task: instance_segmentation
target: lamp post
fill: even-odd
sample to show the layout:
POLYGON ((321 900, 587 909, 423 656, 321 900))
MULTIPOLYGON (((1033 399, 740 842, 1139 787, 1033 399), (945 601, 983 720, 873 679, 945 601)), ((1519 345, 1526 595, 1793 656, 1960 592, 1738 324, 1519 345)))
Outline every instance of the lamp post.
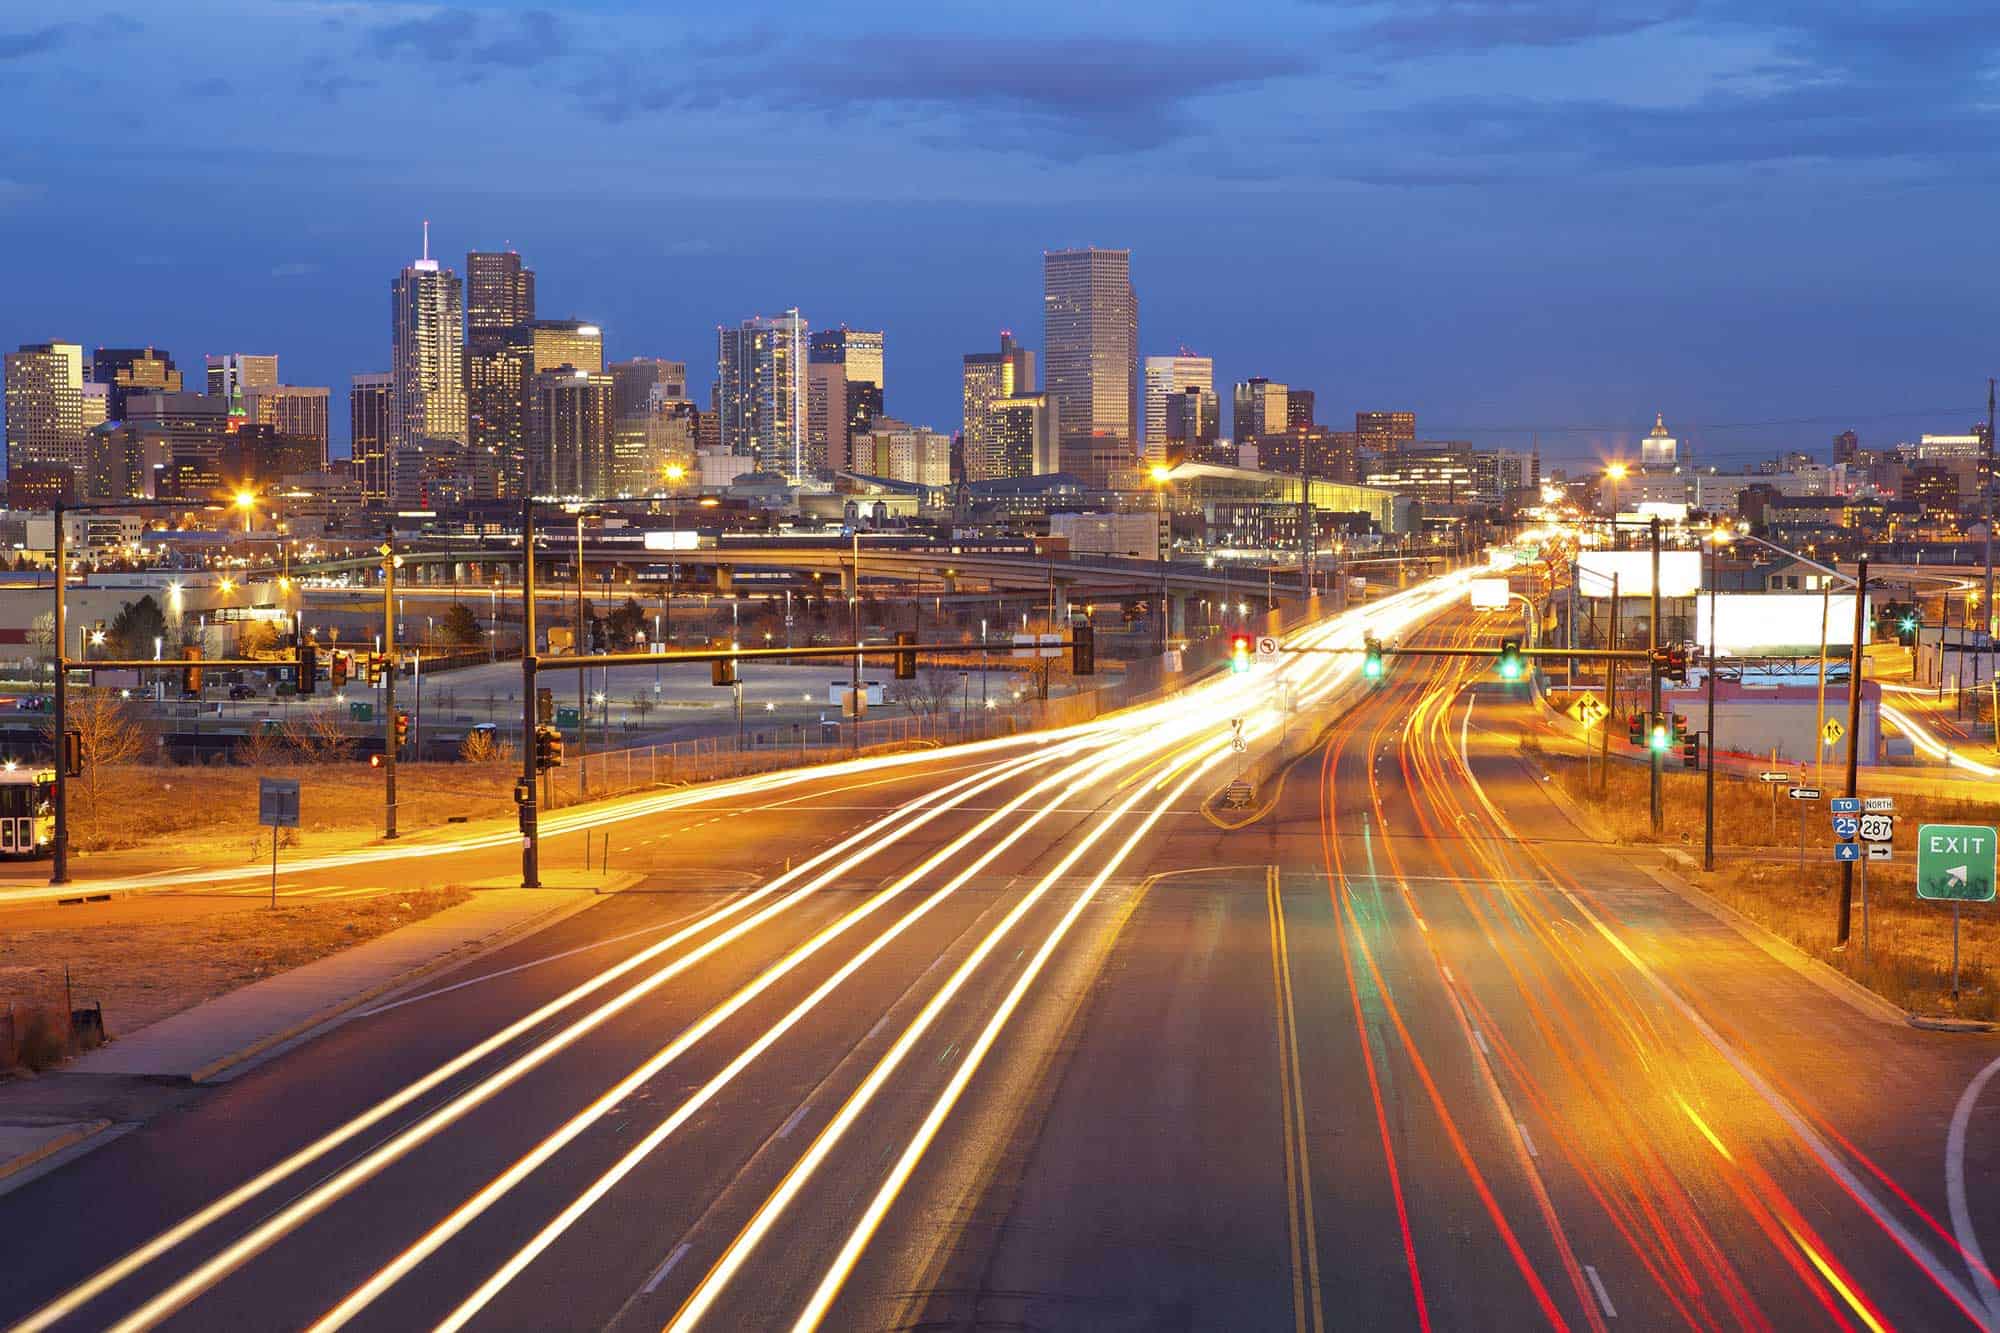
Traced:
POLYGON ((1707 648, 1705 741, 1707 752, 1704 767, 1704 871, 1712 872, 1714 868, 1714 791, 1717 630, 1717 558, 1720 548, 1728 539, 1727 530, 1718 527, 1709 535, 1708 586, 1710 597, 1710 631, 1707 648))
POLYGON ((1168 562, 1169 546, 1164 505, 1165 491, 1172 474, 1170 467, 1156 463, 1149 470, 1149 477, 1155 488, 1156 502, 1156 553, 1159 570, 1159 603, 1157 615, 1158 627, 1157 641, 1159 653, 1163 659, 1168 649, 1168 562))
MULTIPOLYGON (((584 513, 580 507, 576 514, 576 597, 574 654, 583 655, 588 651, 585 639, 584 513)), ((578 762, 578 795, 581 800, 587 793, 587 670, 578 670, 578 727, 577 740, 578 762)))
POLYGON ((378 550, 382 558, 385 670, 384 719, 385 839, 393 840, 398 836, 396 821, 397 806, 396 785, 397 735, 395 695, 396 673, 394 598, 394 573, 400 562, 389 542, 385 540, 378 550))
POLYGON ((670 540, 674 546, 671 552, 666 594, 662 598, 662 626, 656 630, 656 636, 661 636, 663 643, 671 644, 671 603, 678 581, 678 526, 680 511, 680 484, 686 474, 686 468, 678 463, 668 463, 663 470, 671 494, 670 517, 670 540))
POLYGON ((1603 477, 1611 483, 1610 494, 1610 516, 1615 522, 1618 513, 1617 492, 1618 488, 1617 483, 1621 482, 1628 474, 1628 467, 1623 462, 1612 462, 1603 469, 1603 477))

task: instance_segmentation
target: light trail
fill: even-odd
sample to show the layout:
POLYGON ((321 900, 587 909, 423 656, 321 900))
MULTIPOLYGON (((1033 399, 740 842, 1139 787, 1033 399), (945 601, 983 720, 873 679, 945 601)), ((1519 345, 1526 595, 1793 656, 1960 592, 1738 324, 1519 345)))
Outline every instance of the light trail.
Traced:
POLYGON ((1904 710, 1883 702, 1878 705, 1883 716, 1897 726, 1918 750, 1942 762, 1948 767, 1962 769, 1984 778, 2000 778, 2000 768, 1982 764, 1945 745, 1926 727, 1904 710))
MULTIPOLYGON (((786 1209, 965 984, 1014 928, 1097 842, 1148 793, 1144 788, 1131 794, 1081 838, 1045 876, 1009 912, 954 971, 833 1118, 712 1268, 668 1326, 668 1333, 682 1333, 695 1327, 786 1209)), ((1219 740, 1205 752, 1206 759, 1162 800, 1141 829, 1148 828, 1208 765, 1227 753, 1228 740, 1219 740)), ((1136 835, 1098 875, 1058 927, 1059 935, 1135 844, 1136 835)), ((972 1052, 951 1085, 962 1088, 960 1077, 970 1080, 972 1052)), ((870 1233, 879 1217, 873 1204, 862 1221, 870 1233)), ((1031 981, 1046 953, 1040 953, 1022 980, 1031 981)), ((931 1114, 941 1123, 940 1106, 948 1114, 949 1106, 941 1101, 931 1114)), ((1019 983, 1002 1010, 1011 1014, 1019 983)), ((808 1328, 812 1305, 799 1325, 808 1328)), ((890 1180, 899 1188, 902 1177, 893 1173, 890 1180)), ((845 1272, 837 1259, 835 1272, 845 1272)), ((952 1104, 957 1095, 948 1088, 952 1104)))
MULTIPOLYGON (((978 773, 925 793, 774 879, 552 999, 311 1144, 289 1156, 77 1285, 17 1326, 19 1333, 38 1333, 288 1177, 319 1160, 513 1040, 718 923, 735 916, 803 880, 808 886, 779 900, 782 907, 845 872, 842 868, 809 880, 816 870, 863 846, 872 849, 842 863, 843 867, 901 839, 910 829, 897 830, 898 821, 921 816, 949 798, 968 799, 983 777, 978 773)), ((1043 761, 1040 755, 1015 761, 1024 765, 1043 761)), ((657 973, 651 985, 661 984, 669 977, 657 973)), ((770 908, 757 917, 768 920, 770 908)))

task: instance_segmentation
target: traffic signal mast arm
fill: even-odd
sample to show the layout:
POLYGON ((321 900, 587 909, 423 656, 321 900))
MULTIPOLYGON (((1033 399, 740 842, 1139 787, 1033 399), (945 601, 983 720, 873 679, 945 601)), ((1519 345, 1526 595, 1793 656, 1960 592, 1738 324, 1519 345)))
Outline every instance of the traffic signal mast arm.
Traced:
POLYGON ((585 655, 537 656, 534 663, 537 674, 553 670, 664 664, 687 662, 778 660, 815 657, 848 658, 857 655, 888 659, 900 654, 927 654, 1019 651, 1036 654, 1055 649, 1075 649, 1075 640, 1066 637, 1019 644, 1009 640, 913 643, 886 641, 855 644, 788 647, 741 648, 716 647, 655 653, 624 652, 585 655))

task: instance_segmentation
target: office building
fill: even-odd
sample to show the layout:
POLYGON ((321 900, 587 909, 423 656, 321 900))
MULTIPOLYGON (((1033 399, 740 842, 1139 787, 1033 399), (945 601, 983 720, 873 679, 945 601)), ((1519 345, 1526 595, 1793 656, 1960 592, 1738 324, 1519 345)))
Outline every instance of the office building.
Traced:
POLYGON ((1288 430, 1309 430, 1316 425, 1315 413, 1316 397, 1314 391, 1292 387, 1287 392, 1285 424, 1288 430))
POLYGON ((140 348, 97 348, 92 359, 89 380, 107 387, 106 421, 124 421, 126 397, 133 392, 179 392, 183 386, 182 375, 168 354, 151 346, 140 348))
POLYGON ((24 345, 4 357, 5 445, 7 467, 10 474, 20 467, 67 468, 73 477, 80 477, 87 465, 84 396, 83 350, 78 344, 54 342, 24 345))
POLYGON ((154 477, 154 492, 161 497, 210 501, 235 487, 224 463, 232 432, 242 426, 242 419, 233 415, 228 398, 218 395, 181 392, 129 395, 125 423, 150 437, 164 454, 165 464, 154 477))
POLYGON ((1173 356, 1147 356, 1144 365, 1143 453, 1148 462, 1164 460, 1169 454, 1168 410, 1170 401, 1185 394, 1190 389, 1213 395, 1213 359, 1194 355, 1184 348, 1173 356))
MULTIPOLYGON (((990 433, 985 465, 993 469, 984 480, 1045 475, 1060 471, 1058 410, 1046 393, 1026 393, 992 401, 987 407, 987 428, 990 433)), ((966 465, 972 465, 969 450, 966 465)))
POLYGON ((273 354, 211 354, 206 357, 206 373, 207 393, 234 403, 250 392, 276 387, 279 383, 278 355, 273 354))
POLYGON ((755 316, 734 328, 718 328, 717 375, 716 385, 720 448, 724 453, 754 457, 760 470, 780 472, 797 482, 806 475, 807 378, 806 323, 795 308, 778 317, 755 316))
POLYGON ((1035 391, 1034 352, 1018 346, 1009 331, 1001 331, 998 351, 964 355, 962 365, 962 433, 965 476, 969 482, 1024 474, 1019 456, 1003 456, 998 427, 991 415, 995 403, 1016 400, 1035 391))
POLYGON ((365 504, 386 504, 389 498, 390 421, 394 404, 393 376, 387 372, 353 375, 349 396, 351 460, 365 504))
POLYGON ((536 372, 531 389, 531 446, 536 494, 594 498, 613 495, 615 488, 612 442, 614 383, 611 375, 578 367, 560 366, 536 372))
POLYGON ((1083 249, 1044 252, 1044 387, 1056 408, 1065 452, 1065 470, 1089 469, 1079 475, 1088 485, 1106 485, 1112 474, 1129 468, 1134 460, 1139 408, 1136 297, 1130 281, 1130 250, 1083 249))
MULTIPOLYGON (((1282 433, 1286 428, 1289 417, 1289 390, 1285 384, 1273 382, 1263 377, 1254 377, 1247 381, 1236 383, 1233 392, 1233 436, 1238 445, 1250 442, 1261 442, 1263 436, 1282 433)), ((1264 457, 1260 451, 1260 467, 1264 457)))
POLYGON ((812 331, 808 341, 808 358, 811 363, 841 365, 848 381, 872 384, 878 389, 885 389, 885 340, 883 332, 855 330, 842 326, 812 331))
POLYGON ((854 330, 842 327, 812 331, 808 340, 806 376, 806 471, 821 474, 844 469, 854 433, 867 430, 882 410, 884 383, 884 333, 877 331, 854 330))
POLYGON ((396 510, 408 513, 460 510, 495 498, 496 480, 491 457, 476 452, 464 440, 420 437, 404 442, 392 455, 389 476, 389 499, 396 510))
POLYGON ((1369 411, 1355 413, 1355 432, 1360 450, 1367 453, 1382 454, 1393 452, 1414 442, 1416 437, 1414 413, 1369 411))
POLYGON ((612 364, 608 369, 613 385, 612 486, 619 495, 657 494, 667 486, 665 471, 670 463, 692 472, 697 419, 694 404, 686 399, 686 363, 654 358, 636 358, 612 364))
MULTIPOLYGON (((1219 437, 1219 402, 1212 388, 1191 385, 1168 395, 1165 402, 1163 447, 1158 456, 1163 461, 1174 463, 1189 460, 1233 465, 1236 461, 1236 451, 1233 441, 1224 449, 1219 437)), ((1149 459, 1154 454, 1149 440, 1149 459)))
POLYGON ((318 442, 319 460, 309 471, 323 470, 326 462, 329 433, 329 409, 330 391, 327 387, 278 385, 273 387, 249 391, 243 401, 243 418, 248 423, 268 426, 289 439, 310 439, 318 442))
POLYGON ((466 258, 466 327, 468 334, 504 331, 532 321, 536 318, 535 271, 524 267, 517 251, 468 252, 466 258))
POLYGON ((429 257, 426 226, 425 255, 407 266, 392 282, 392 400, 388 446, 391 457, 402 444, 418 439, 466 441, 468 433, 462 336, 463 304, 462 284, 456 274, 429 257))

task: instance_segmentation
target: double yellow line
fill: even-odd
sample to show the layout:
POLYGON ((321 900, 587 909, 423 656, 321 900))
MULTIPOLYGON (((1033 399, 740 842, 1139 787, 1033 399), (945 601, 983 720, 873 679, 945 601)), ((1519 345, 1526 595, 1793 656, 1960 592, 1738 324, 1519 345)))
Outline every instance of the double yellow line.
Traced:
POLYGON ((1280 1070, 1293 1299, 1296 1333, 1307 1333, 1309 1312, 1313 1333, 1325 1333, 1308 1149, 1306 1140, 1302 1082, 1288 940, 1282 908, 1278 867, 1267 865, 1266 884, 1270 924, 1278 1054, 1280 1070))

